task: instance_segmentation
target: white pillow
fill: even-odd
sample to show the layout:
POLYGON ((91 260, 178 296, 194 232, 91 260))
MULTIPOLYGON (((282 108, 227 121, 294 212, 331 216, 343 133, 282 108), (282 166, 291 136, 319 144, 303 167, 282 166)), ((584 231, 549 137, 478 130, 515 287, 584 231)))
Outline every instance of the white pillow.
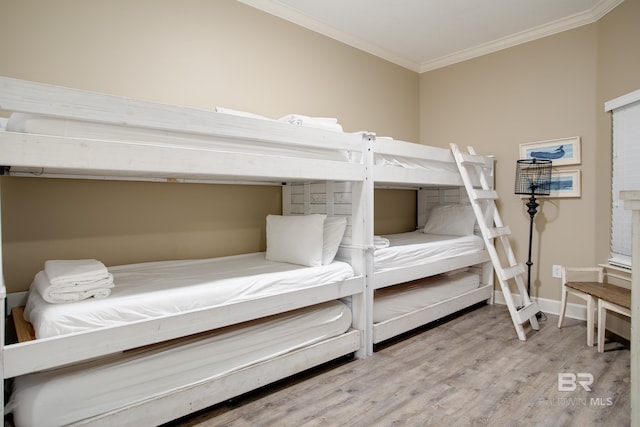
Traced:
POLYGON ((324 223, 326 215, 312 214, 314 215, 290 215, 286 216, 274 215, 268 215, 266 219, 266 237, 267 243, 266 256, 267 260, 310 266, 320 266, 322 263, 323 245, 324 223))
POLYGON ((323 252, 322 255, 322 265, 327 265, 331 263, 335 257, 347 226, 347 221, 346 217, 327 217, 324 222, 323 252))
POLYGON ((473 234, 476 219, 471 205, 453 204, 435 206, 432 210, 425 226, 423 232, 429 234, 465 236, 473 234))

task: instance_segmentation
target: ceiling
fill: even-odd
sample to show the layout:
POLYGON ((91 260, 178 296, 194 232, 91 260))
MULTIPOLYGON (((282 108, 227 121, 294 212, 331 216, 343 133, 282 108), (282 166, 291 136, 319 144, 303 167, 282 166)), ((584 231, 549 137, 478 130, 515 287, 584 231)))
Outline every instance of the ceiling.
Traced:
POLYGON ((238 0, 243 3, 284 19, 417 72, 424 72, 493 52, 516 45, 594 22, 620 4, 624 0, 238 0))

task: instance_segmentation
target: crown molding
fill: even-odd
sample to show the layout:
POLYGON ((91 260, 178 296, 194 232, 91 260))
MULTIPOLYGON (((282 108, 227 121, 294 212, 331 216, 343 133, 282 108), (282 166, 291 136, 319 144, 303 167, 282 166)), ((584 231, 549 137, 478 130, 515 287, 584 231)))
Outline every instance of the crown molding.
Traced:
POLYGON ((433 70, 495 52, 595 22, 623 2, 625 0, 601 0, 589 10, 497 40, 466 49, 432 60, 419 63, 344 32, 314 19, 276 0, 237 0, 242 3, 343 43, 413 71, 421 73, 433 70))
POLYGON ((419 71, 421 73, 433 70, 495 52, 562 32, 593 23, 597 21, 624 1, 625 0, 602 0, 589 10, 561 19, 506 37, 487 43, 481 44, 477 46, 459 51, 452 54, 421 63, 419 71))

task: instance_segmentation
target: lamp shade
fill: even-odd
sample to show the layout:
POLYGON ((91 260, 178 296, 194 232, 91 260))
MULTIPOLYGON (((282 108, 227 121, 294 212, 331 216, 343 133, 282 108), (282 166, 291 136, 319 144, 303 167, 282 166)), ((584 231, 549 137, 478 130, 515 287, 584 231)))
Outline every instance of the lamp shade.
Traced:
POLYGON ((540 159, 526 159, 524 160, 518 160, 516 166, 515 189, 514 194, 540 195, 550 195, 552 161, 540 159))

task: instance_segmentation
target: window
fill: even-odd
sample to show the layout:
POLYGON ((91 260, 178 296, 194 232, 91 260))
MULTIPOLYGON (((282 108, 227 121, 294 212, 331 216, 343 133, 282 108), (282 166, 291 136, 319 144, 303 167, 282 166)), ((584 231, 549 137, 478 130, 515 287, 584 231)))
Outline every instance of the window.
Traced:
POLYGON ((624 208, 624 203, 618 198, 621 190, 640 190, 640 89, 631 93, 605 103, 605 111, 612 111, 612 131, 613 141, 612 164, 612 210, 611 249, 610 263, 624 267, 631 268, 631 211, 624 208))

